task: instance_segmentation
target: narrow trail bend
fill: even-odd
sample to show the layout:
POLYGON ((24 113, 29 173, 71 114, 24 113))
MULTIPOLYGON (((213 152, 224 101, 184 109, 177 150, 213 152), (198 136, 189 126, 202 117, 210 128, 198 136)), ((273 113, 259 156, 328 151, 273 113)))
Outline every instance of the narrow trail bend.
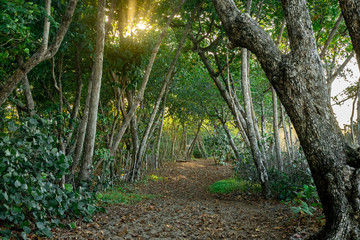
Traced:
POLYGON ((166 179, 159 181, 149 181, 145 184, 140 185, 138 190, 142 192, 160 195, 160 197, 130 205, 114 205, 107 208, 107 213, 96 215, 93 223, 78 223, 78 227, 71 231, 62 230, 54 234, 57 239, 202 239, 258 239, 267 240, 288 239, 296 230, 290 214, 283 204, 252 196, 230 196, 220 199, 208 192, 208 186, 216 181, 231 177, 233 173, 231 166, 214 166, 212 160, 197 160, 188 162, 167 163, 163 169, 153 173, 166 179))

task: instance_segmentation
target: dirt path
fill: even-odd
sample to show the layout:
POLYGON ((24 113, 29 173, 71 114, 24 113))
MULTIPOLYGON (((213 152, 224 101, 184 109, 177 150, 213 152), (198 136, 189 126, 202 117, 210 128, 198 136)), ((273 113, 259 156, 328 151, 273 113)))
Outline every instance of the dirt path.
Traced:
POLYGON ((144 201, 131 205, 120 205, 108 207, 107 213, 97 215, 92 223, 78 223, 78 227, 74 230, 62 230, 55 233, 55 238, 60 239, 245 239, 260 239, 267 240, 288 239, 296 230, 288 210, 281 204, 263 199, 259 197, 247 196, 228 197, 220 199, 207 191, 208 186, 219 180, 231 177, 232 173, 231 166, 214 166, 212 160, 198 160, 190 162, 169 163, 161 170, 154 174, 168 179, 160 181, 151 181, 138 187, 140 192, 162 195, 162 197, 144 201))

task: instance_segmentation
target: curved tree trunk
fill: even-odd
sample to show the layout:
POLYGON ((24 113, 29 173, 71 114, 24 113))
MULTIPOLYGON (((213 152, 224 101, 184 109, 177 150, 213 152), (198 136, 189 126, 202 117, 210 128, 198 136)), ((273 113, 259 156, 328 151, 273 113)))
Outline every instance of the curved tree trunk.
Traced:
POLYGON ((69 1, 61 23, 51 45, 48 45, 50 29, 50 24, 49 20, 51 0, 45 0, 45 9, 46 15, 44 20, 44 24, 42 44, 39 50, 30 57, 22 66, 15 70, 8 80, 6 81, 4 85, 0 86, 0 106, 4 103, 8 97, 24 77, 28 73, 35 67, 43 61, 52 58, 57 52, 61 44, 70 24, 77 4, 77 0, 71 0, 69 1))
POLYGON ((305 0, 282 0, 290 40, 291 54, 287 55, 282 54, 268 34, 254 21, 247 15, 241 13, 232 0, 212 0, 233 46, 245 47, 252 51, 258 58, 268 78, 275 89, 293 124, 305 153, 316 185, 326 219, 326 224, 323 230, 311 239, 326 239, 330 240, 349 239, 360 239, 360 155, 358 151, 350 148, 347 144, 335 118, 330 103, 323 69, 317 49, 311 22, 305 0))

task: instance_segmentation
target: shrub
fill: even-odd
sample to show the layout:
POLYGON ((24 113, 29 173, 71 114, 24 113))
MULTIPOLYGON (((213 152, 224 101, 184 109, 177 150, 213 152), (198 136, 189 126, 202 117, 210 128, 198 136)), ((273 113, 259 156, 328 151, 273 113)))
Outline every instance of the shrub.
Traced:
POLYGON ((239 179, 234 178, 230 178, 225 180, 221 180, 212 184, 209 188, 210 193, 225 193, 225 194, 234 192, 238 191, 245 192, 245 191, 260 192, 261 188, 259 184, 252 184, 247 181, 246 181, 239 179))
POLYGON ((88 219, 99 209, 96 205, 96 196, 85 187, 79 187, 77 191, 74 191, 72 185, 68 184, 61 186, 61 180, 66 174, 71 163, 71 159, 64 155, 57 147, 57 139, 52 133, 54 126, 53 122, 38 118, 31 118, 22 122, 21 125, 9 120, 6 124, 5 133, 0 133, 0 156, 2 156, 2 160, 0 164, 0 219, 5 225, 5 230, 0 231, 0 235, 8 238, 11 234, 11 229, 20 230, 22 238, 26 239, 26 235, 32 232, 50 237, 52 236, 50 229, 61 224, 59 219, 73 217, 84 217, 88 219))

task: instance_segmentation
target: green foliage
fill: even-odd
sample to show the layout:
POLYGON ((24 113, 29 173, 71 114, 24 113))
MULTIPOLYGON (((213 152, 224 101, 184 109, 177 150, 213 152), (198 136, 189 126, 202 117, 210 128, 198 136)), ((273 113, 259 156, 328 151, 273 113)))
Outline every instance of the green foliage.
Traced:
POLYGON ((2 158, 0 165, 0 219, 5 225, 6 229, 0 232, 1 236, 9 236, 10 232, 9 229, 13 227, 23 229, 21 234, 25 239, 27 234, 33 231, 37 234, 51 237, 51 228, 59 225, 62 218, 82 217, 89 220, 96 211, 100 210, 96 205, 96 196, 85 187, 79 187, 75 192, 71 184, 66 184, 61 188, 61 181, 67 172, 72 160, 65 156, 57 147, 57 140, 52 133, 54 127, 52 122, 38 118, 30 118, 22 121, 21 125, 9 120, 6 122, 5 133, 0 133, 0 154, 2 158))
POLYGON ((235 192, 235 191, 246 192, 250 191, 253 192, 261 192, 261 186, 258 184, 251 184, 250 182, 242 180, 235 178, 230 178, 225 180, 221 180, 212 184, 209 188, 210 193, 221 193, 225 194, 235 192))
POLYGON ((147 199, 152 199, 158 197, 158 195, 148 194, 143 194, 128 192, 127 188, 123 186, 124 187, 119 187, 107 190, 101 194, 101 201, 106 204, 130 204, 138 202, 147 199))
MULTIPOLYGON (((278 198, 278 199, 287 201, 296 197, 296 190, 300 188, 304 185, 311 185, 313 182, 309 169, 303 166, 300 162, 296 163, 295 162, 292 164, 286 164, 284 167, 284 171, 282 172, 276 168, 272 168, 268 170, 268 174, 269 178, 271 191, 274 197, 278 198)), ((242 151, 243 160, 241 163, 235 162, 234 168, 236 176, 241 179, 247 180, 253 183, 259 183, 257 172, 253 161, 251 161, 251 157, 250 152, 242 151)))
POLYGON ((296 197, 286 202, 287 205, 291 206, 290 209, 296 214, 302 214, 313 215, 314 211, 318 208, 322 208, 317 192, 316 187, 312 185, 305 185, 302 187, 297 189, 296 193, 296 197))
POLYGON ((219 163, 219 164, 223 164, 226 159, 226 156, 229 151, 231 151, 228 139, 223 129, 218 128, 216 132, 212 135, 207 136, 204 140, 205 147, 210 150, 212 155, 216 158, 219 163))

